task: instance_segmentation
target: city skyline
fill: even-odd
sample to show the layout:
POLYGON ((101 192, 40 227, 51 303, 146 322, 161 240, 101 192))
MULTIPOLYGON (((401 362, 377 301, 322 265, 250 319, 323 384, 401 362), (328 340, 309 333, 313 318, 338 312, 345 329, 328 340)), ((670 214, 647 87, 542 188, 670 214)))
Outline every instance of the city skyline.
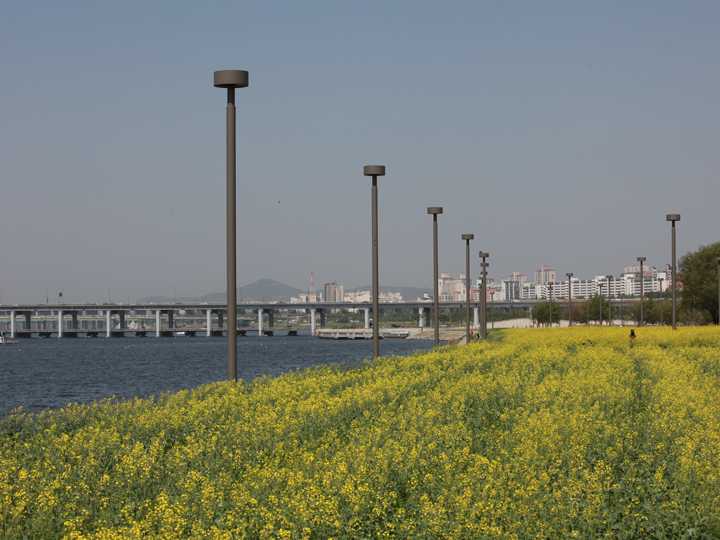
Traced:
POLYGON ((472 275, 479 275, 478 251, 489 252, 489 275, 498 279, 520 269, 532 276, 534 262, 547 263, 560 277, 614 274, 641 255, 659 268, 670 262, 670 213, 682 214, 677 226, 677 257, 719 240, 720 157, 716 151, 720 135, 720 77, 713 68, 720 45, 720 4, 708 2, 575 3, 570 1, 497 3, 389 3, 372 0, 358 4, 324 1, 260 3, 213 2, 81 3, 72 10, 60 3, 42 0, 0 6, 4 81, 0 133, 0 302, 41 304, 62 292, 65 303, 136 299, 154 295, 196 297, 225 290, 225 95, 213 86, 213 72, 228 69, 248 70, 250 86, 237 93, 238 285, 268 278, 304 290, 312 267, 318 284, 341 280, 351 288, 371 285, 370 180, 362 174, 364 165, 385 165, 386 176, 379 178, 379 285, 432 287, 432 222, 425 209, 438 205, 439 268, 459 275, 466 262, 462 234, 471 234, 472 275))

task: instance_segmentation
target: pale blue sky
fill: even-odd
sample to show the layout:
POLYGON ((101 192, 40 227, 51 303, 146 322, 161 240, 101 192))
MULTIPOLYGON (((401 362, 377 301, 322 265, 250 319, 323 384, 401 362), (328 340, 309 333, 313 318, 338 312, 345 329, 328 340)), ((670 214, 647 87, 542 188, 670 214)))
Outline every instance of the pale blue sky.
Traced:
POLYGON ((238 90, 238 285, 268 277, 305 290, 313 268, 316 288, 337 279, 348 288, 370 284, 370 180, 361 175, 365 164, 386 164, 388 175, 380 180, 380 284, 432 287, 432 220, 425 208, 439 205, 440 269, 456 276, 465 268, 463 233, 474 233, 472 275, 479 276, 478 250, 490 251, 490 276, 499 279, 515 270, 530 275, 542 265, 583 278, 619 273, 641 255, 658 268, 671 261, 669 213, 683 214, 677 229, 679 255, 720 239, 720 151, 720 3, 713 1, 533 1, 475 2, 369 1, 239 2, 238 1, 40 1, 3 3, 0 9, 0 203, 0 302, 5 303, 41 302, 63 290, 65 302, 127 301, 151 295, 192 297, 225 290, 225 94, 212 86, 215 69, 249 70, 250 88, 238 90))

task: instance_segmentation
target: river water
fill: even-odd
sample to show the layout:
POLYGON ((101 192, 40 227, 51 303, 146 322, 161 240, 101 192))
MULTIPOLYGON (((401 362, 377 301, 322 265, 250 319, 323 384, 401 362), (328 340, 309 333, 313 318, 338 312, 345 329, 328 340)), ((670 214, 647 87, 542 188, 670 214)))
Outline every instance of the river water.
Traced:
MULTIPOLYGON (((36 413, 46 409, 58 409, 73 403, 88 403, 113 396, 123 399, 152 396, 194 388, 202 384, 227 380, 227 339, 206 337, 128 338, 22 339, 19 346, 0 347, 0 417, 20 406, 25 413, 36 413)), ((372 357, 372 340, 351 340, 343 341, 325 340, 301 334, 295 337, 238 337, 238 378, 249 381, 263 375, 274 376, 298 369, 331 363, 350 362, 372 357)), ((433 348, 434 342, 402 339, 385 339, 380 342, 380 355, 408 355, 417 350, 427 350, 433 348)))

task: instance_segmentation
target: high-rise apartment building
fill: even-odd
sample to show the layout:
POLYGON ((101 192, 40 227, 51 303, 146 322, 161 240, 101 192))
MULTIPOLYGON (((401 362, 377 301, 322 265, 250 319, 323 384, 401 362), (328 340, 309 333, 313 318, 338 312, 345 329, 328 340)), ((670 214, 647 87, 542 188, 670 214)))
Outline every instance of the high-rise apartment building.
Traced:
POLYGON ((329 284, 325 284, 324 289, 325 293, 324 294, 326 302, 344 302, 344 288, 342 284, 336 281, 329 284))
POLYGON ((547 283, 554 283, 556 278, 554 270, 548 268, 547 265, 543 264, 540 270, 536 270, 534 280, 536 284, 540 285, 544 285, 547 283))

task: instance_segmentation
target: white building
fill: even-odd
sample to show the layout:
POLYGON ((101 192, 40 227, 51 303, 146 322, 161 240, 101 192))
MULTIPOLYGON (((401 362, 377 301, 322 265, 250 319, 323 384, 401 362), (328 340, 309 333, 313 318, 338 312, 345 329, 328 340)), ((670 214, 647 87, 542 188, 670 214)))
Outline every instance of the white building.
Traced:
POLYGON ((345 292, 343 301, 353 303, 371 302, 371 292, 368 290, 359 290, 355 291, 349 291, 345 292))
MULTIPOLYGON (((581 280, 577 278, 571 278, 572 299, 590 298, 601 294, 606 297, 608 296, 608 278, 604 276, 597 276, 591 280, 581 280)), ((631 273, 618 278, 611 278, 609 281, 610 297, 618 297, 623 295, 632 296, 640 296, 640 279, 634 277, 631 273)), ((668 280, 665 272, 657 272, 654 277, 646 277, 643 281, 643 294, 668 291, 668 280)), ((552 283, 552 299, 568 299, 568 281, 552 283)), ((546 299, 548 294, 548 285, 542 285, 536 289, 538 299, 546 299)))
POLYGON ((548 268, 547 265, 543 264, 540 270, 535 270, 535 275, 534 282, 538 284, 543 285, 547 283, 554 283, 556 279, 556 275, 554 270, 548 268))

